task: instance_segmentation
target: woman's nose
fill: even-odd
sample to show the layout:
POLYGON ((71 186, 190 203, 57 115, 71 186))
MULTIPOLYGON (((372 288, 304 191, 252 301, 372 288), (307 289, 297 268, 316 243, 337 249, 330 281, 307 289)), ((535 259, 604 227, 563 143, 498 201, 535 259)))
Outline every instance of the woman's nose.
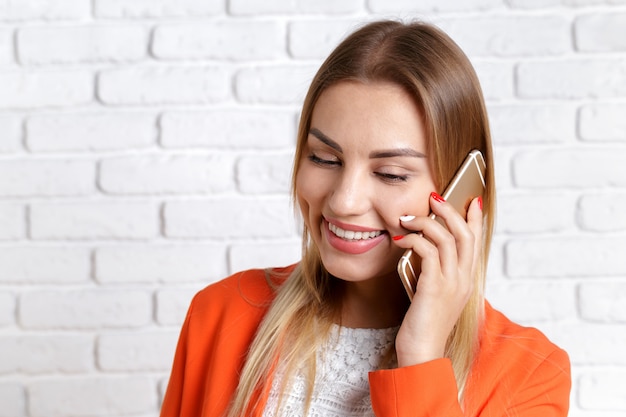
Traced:
POLYGON ((328 205, 335 215, 340 216, 353 216, 362 214, 371 208, 370 191, 365 173, 345 171, 338 179, 333 189, 330 194, 328 205))

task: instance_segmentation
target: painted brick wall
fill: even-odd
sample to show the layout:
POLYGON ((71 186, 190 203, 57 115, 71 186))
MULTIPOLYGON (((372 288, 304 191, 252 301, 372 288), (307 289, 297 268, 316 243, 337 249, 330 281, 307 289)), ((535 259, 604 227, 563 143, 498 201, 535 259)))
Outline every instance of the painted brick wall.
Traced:
POLYGON ((157 416, 181 322, 193 292, 241 268, 288 264, 299 258, 298 226, 288 199, 289 177, 299 106, 313 72, 333 46, 358 22, 384 17, 419 18, 440 24, 463 47, 476 66, 487 98, 496 149, 499 208, 488 289, 493 304, 521 323, 538 326, 570 353, 573 364, 572 417, 613 417, 626 415, 626 81, 626 0, 607 0, 0 0, 0 417, 157 416))

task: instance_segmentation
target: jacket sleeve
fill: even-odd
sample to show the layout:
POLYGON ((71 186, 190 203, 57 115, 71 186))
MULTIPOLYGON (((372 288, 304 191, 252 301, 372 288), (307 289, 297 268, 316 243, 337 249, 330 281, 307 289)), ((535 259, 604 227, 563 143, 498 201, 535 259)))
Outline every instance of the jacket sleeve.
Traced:
POLYGON ((478 369, 474 371, 480 376, 469 381, 463 408, 457 399, 458 391, 451 363, 448 359, 440 359, 409 367, 374 372, 370 373, 370 386, 373 409, 377 417, 420 417, 435 416, 458 417, 505 417, 513 415, 517 417, 566 417, 568 413, 571 384, 570 365, 568 356, 563 350, 557 349, 545 358, 530 357, 525 361, 511 361, 507 364, 497 363, 489 369, 478 369))
POLYGON ((371 399, 374 412, 377 417, 405 417, 438 416, 454 417, 463 415, 457 399, 457 387, 450 359, 439 359, 421 364, 408 367, 373 372, 369 374, 371 399))

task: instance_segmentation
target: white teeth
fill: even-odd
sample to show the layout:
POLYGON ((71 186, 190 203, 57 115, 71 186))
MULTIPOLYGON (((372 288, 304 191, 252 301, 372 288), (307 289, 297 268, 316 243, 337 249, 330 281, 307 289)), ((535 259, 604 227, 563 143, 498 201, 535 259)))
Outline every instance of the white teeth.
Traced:
POLYGON ((334 225, 329 223, 329 230, 339 237, 348 240, 365 240, 377 237, 382 233, 381 231, 359 232, 351 231, 342 229, 334 225))

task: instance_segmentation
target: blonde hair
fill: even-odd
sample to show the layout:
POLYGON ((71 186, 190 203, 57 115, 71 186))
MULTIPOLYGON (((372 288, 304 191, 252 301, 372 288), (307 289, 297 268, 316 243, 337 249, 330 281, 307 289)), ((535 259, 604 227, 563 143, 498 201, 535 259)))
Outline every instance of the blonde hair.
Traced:
MULTIPOLYGON (((343 81, 373 82, 382 81, 391 82, 401 86, 414 97, 424 116, 430 167, 440 192, 447 184, 470 149, 481 149, 487 163, 486 188, 483 198, 483 251, 472 295, 449 337, 445 354, 452 362, 461 399, 478 344, 478 333, 483 320, 485 273, 493 228, 495 208, 495 191, 492 150, 487 115, 478 79, 467 57, 447 35, 431 25, 419 22, 406 24, 392 20, 367 24, 346 38, 327 58, 314 77, 303 105, 294 160, 292 191, 295 200, 297 175, 303 147, 307 140, 313 109, 322 92, 330 86, 343 81)), ((234 417, 242 415, 260 405, 261 398, 270 388, 271 375, 279 360, 286 370, 281 389, 286 388, 296 366, 302 363, 308 364, 309 380, 307 409, 311 400, 315 371, 315 352, 328 335, 331 324, 339 317, 340 297, 335 283, 323 266, 317 249, 305 227, 303 235, 303 256, 301 262, 284 284, 277 288, 277 294, 252 343, 228 416, 234 417)))

